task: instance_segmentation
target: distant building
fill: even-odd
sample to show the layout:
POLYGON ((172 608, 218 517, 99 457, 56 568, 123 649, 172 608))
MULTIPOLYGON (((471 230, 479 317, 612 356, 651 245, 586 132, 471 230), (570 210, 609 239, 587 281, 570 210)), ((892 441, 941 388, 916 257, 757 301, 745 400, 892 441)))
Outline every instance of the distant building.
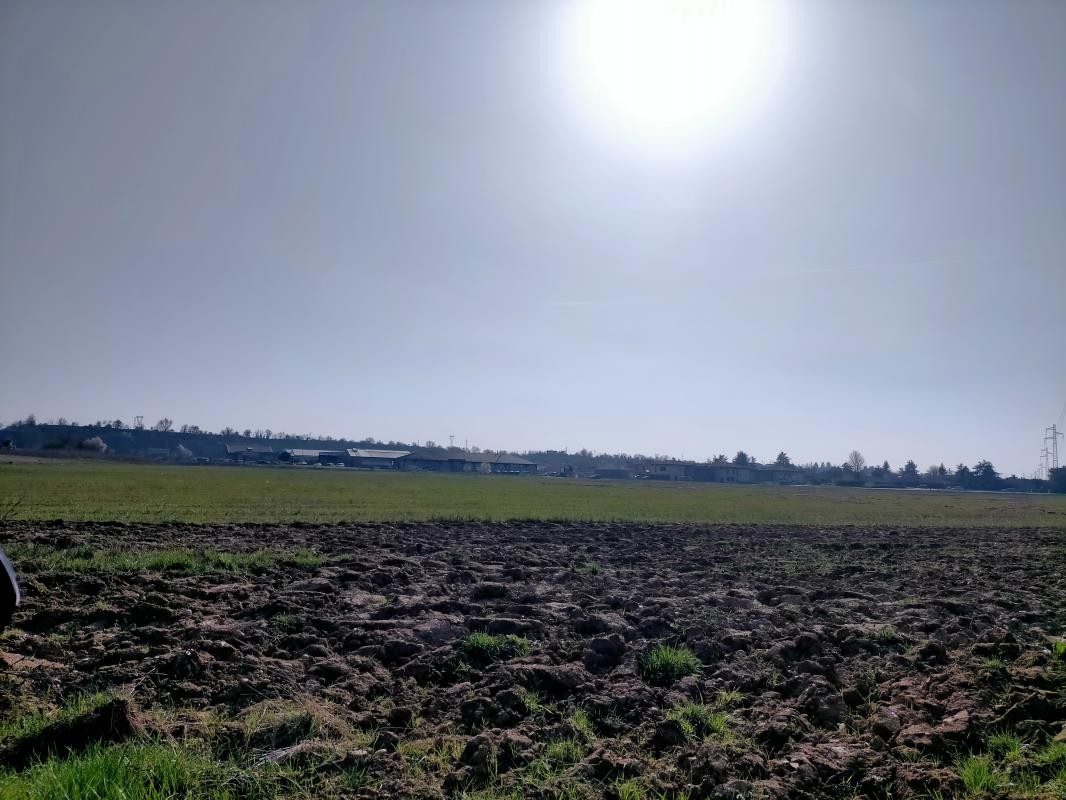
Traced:
POLYGON ((268 463, 276 461, 277 457, 271 446, 265 445, 226 444, 225 448, 226 459, 236 463, 268 463))
POLYGON ((628 479, 634 477, 633 469, 626 467, 597 467, 593 473, 593 477, 599 479, 628 479))
POLYGON ((721 464, 672 461, 653 461, 643 463, 639 473, 641 477, 658 480, 687 480, 703 482, 751 484, 763 482, 792 483, 801 482, 803 472, 795 467, 781 467, 773 465, 741 464, 727 463, 721 464))
POLYGON ((407 470, 420 470, 444 472, 477 472, 499 474, 535 474, 537 467, 536 463, 515 455, 487 453, 457 455, 449 452, 430 452, 412 453, 398 460, 400 468, 407 470))
POLYGON ((335 450, 307 449, 294 448, 282 451, 278 456, 280 460, 296 464, 346 464, 347 451, 335 450))
POLYGON ((644 466, 644 474, 648 479, 673 481, 680 480, 691 480, 693 479, 689 471, 693 464, 682 462, 669 462, 647 462, 644 466))
POLYGON ((349 448, 346 452, 347 456, 346 464, 351 467, 375 469, 399 469, 399 460, 410 455, 410 451, 355 448, 349 448))

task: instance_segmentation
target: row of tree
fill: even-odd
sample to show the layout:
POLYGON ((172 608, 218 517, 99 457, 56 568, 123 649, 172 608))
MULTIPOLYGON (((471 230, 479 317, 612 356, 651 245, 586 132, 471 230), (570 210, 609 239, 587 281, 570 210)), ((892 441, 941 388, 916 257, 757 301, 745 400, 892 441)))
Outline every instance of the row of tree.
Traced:
MULTIPOLYGON (((832 482, 861 484, 870 481, 907 485, 957 486, 969 489, 1001 489, 1005 483, 991 462, 982 459, 971 467, 961 463, 951 470, 942 463, 920 470, 915 461, 909 460, 896 470, 887 461, 870 467, 861 452, 853 449, 843 463, 811 462, 796 466, 784 450, 778 453, 771 465, 783 468, 794 468, 813 478, 832 482)), ((130 426, 120 419, 98 421, 90 427, 103 431, 148 431, 158 433, 231 439, 331 442, 348 446, 384 446, 400 449, 409 449, 419 446, 395 441, 380 441, 371 437, 361 440, 350 440, 307 434, 292 434, 263 429, 225 427, 215 433, 194 424, 184 424, 176 428, 172 419, 163 416, 152 426, 145 426, 140 418, 130 426)), ((524 454, 544 465, 560 461, 590 467, 613 463, 638 463, 651 460, 674 461, 678 459, 662 454, 648 455, 622 453, 610 454, 581 449, 572 453, 565 451, 528 451, 524 454)), ((705 460, 710 464, 759 465, 758 459, 740 449, 731 459, 721 453, 705 460)), ((103 450, 103 442, 98 435, 79 440, 81 449, 103 450)), ((33 414, 8 426, 13 428, 38 426, 36 418, 33 414)), ((60 417, 46 425, 77 428, 79 423, 60 417)), ((1065 468, 1051 477, 1052 487, 1066 481, 1065 468)), ((462 448, 442 448, 428 439, 422 447, 428 449, 448 449, 462 452, 462 448)), ((467 452, 482 452, 475 445, 467 452)))

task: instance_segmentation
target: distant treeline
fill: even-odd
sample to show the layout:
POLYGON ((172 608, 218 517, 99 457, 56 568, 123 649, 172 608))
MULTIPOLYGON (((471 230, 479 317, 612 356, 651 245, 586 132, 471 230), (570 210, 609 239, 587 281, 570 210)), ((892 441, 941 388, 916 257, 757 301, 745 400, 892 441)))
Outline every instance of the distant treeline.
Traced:
MULTIPOLYGON (((121 419, 99 420, 87 425, 61 418, 41 423, 32 415, 0 429, 0 446, 28 451, 138 458, 217 461, 224 459, 226 444, 270 445, 276 451, 295 448, 330 450, 353 448, 377 448, 464 453, 497 452, 478 448, 444 447, 430 440, 423 442, 382 441, 372 437, 356 440, 323 435, 298 434, 262 429, 226 427, 216 433, 192 424, 175 425, 168 417, 146 425, 140 419, 129 424, 121 419)), ((1051 471, 1050 480, 1013 476, 1003 477, 987 459, 970 466, 959 464, 951 469, 942 463, 922 469, 912 460, 895 469, 887 461, 871 467, 859 451, 852 451, 843 463, 812 462, 795 465, 784 451, 765 463, 740 450, 730 459, 722 453, 706 459, 704 463, 755 467, 766 466, 795 469, 796 482, 822 483, 849 486, 881 486, 1066 492, 1066 467, 1051 471)), ((542 471, 564 475, 595 475, 598 470, 638 470, 641 463, 681 461, 667 454, 595 453, 589 449, 524 451, 521 455, 537 463, 542 471)))

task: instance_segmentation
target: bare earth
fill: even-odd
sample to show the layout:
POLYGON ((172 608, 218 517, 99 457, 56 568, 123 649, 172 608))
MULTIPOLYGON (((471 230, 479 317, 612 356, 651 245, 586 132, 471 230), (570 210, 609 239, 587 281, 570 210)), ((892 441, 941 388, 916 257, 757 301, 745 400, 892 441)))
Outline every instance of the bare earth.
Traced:
POLYGON ((0 645, 0 676, 20 685, 21 697, 0 695, 0 705, 51 703, 87 691, 125 692, 156 736, 199 735, 208 709, 234 737, 249 708, 308 702, 337 722, 301 732, 276 730, 257 744, 265 752, 295 746, 338 751, 339 763, 363 765, 366 782, 347 791, 354 797, 440 797, 488 789, 555 796, 564 784, 588 796, 616 797, 620 783, 633 779, 649 796, 805 798, 897 797, 960 790, 952 759, 980 748, 990 730, 1012 729, 1032 741, 1048 741, 1063 729, 1063 674, 1048 645, 1066 630, 1066 535, 1055 530, 960 530, 601 524, 411 524, 343 526, 164 526, 13 522, 0 529, 0 542, 21 552, 26 601, 0 645), (46 569, 49 553, 96 550, 137 551, 177 547, 238 551, 312 549, 325 560, 311 567, 284 559, 259 570, 194 574, 46 569), (685 645, 698 656, 703 670, 667 686, 650 685, 637 671, 639 656, 657 643, 685 645), (492 661, 465 656, 458 643, 472 631, 519 635, 532 643, 530 654, 492 661), (666 715, 689 699, 717 703, 728 716, 727 733, 693 735, 666 715), (554 740, 578 741, 581 755, 531 787, 530 767, 554 740), (452 755, 420 768, 407 761, 430 748, 452 755), (577 709, 588 713, 589 729, 572 722, 577 709))

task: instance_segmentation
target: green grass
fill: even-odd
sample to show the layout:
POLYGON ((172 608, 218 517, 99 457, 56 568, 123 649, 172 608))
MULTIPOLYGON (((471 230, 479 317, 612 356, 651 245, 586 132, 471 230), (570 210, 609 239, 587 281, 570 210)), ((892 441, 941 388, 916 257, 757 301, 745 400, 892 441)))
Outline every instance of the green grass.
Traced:
POLYGON ((1022 757, 1023 741, 1020 736, 1009 730, 1001 730, 991 733, 986 740, 986 747, 989 752, 1003 759, 1010 761, 1017 761, 1022 757))
POLYGON ((1019 526, 1066 527, 1066 496, 936 492, 875 491, 829 487, 722 486, 710 484, 637 481, 584 481, 533 477, 315 471, 289 468, 187 467, 68 461, 37 463, 17 460, 0 464, 0 498, 23 498, 15 513, 17 518, 145 522, 178 521, 188 522, 395 521, 452 518, 494 520, 530 519, 823 524, 933 525, 974 527, 1019 526))
POLYGON ((525 638, 510 634, 504 635, 495 635, 482 632, 475 632, 459 640, 458 645, 460 652, 473 659, 484 661, 495 661, 504 660, 528 654, 531 650, 531 643, 525 638))
POLYGON ((93 746, 81 754, 67 758, 52 758, 21 773, 0 771, 0 796, 8 800, 172 800, 177 797, 192 800, 233 800, 237 797, 256 797, 255 787, 242 787, 246 791, 238 791, 239 784, 217 763, 177 746, 162 744, 129 743, 113 747, 93 746))
POLYGON ((58 551, 15 546, 10 549, 10 556, 21 563, 32 564, 41 571, 56 573, 122 573, 143 570, 155 572, 170 572, 186 575, 216 573, 262 572, 281 562, 291 563, 309 567, 320 565, 324 559, 305 550, 293 554, 260 549, 246 553, 226 552, 211 549, 172 548, 138 551, 93 550, 85 547, 58 551))
POLYGON ((584 756, 584 747, 580 742, 574 739, 562 739, 549 742, 544 750, 544 758, 555 767, 568 766, 578 763, 584 756))
POLYGON ((35 736, 49 726, 64 722, 90 713, 102 707, 114 698, 104 693, 96 693, 75 696, 69 700, 58 710, 50 713, 41 710, 19 715, 13 719, 0 720, 0 743, 5 743, 11 740, 35 736))
POLYGON ((721 690, 715 695, 715 708, 722 709, 737 705, 743 701, 744 697, 743 693, 738 690, 721 690))
POLYGON ((700 672, 703 666, 693 652, 687 648, 660 644, 655 646, 641 655, 638 660, 639 672, 646 681, 654 685, 669 686, 680 678, 700 672))
POLYGON ((962 782, 967 796, 976 797, 989 794, 995 794, 1007 784, 1007 776, 994 763, 990 757, 982 755, 980 756, 969 756, 960 760, 957 765, 957 771, 962 782))
POLYGON ((581 737, 587 741, 592 741, 595 737, 595 732, 592 721, 587 712, 581 709, 576 709, 569 718, 570 725, 581 737))
POLYGON ((687 702, 672 709, 667 713, 666 717, 678 722, 684 731, 687 738, 701 737, 705 738, 714 737, 725 737, 729 732, 729 717, 725 712, 719 711, 713 706, 698 702, 687 702))

